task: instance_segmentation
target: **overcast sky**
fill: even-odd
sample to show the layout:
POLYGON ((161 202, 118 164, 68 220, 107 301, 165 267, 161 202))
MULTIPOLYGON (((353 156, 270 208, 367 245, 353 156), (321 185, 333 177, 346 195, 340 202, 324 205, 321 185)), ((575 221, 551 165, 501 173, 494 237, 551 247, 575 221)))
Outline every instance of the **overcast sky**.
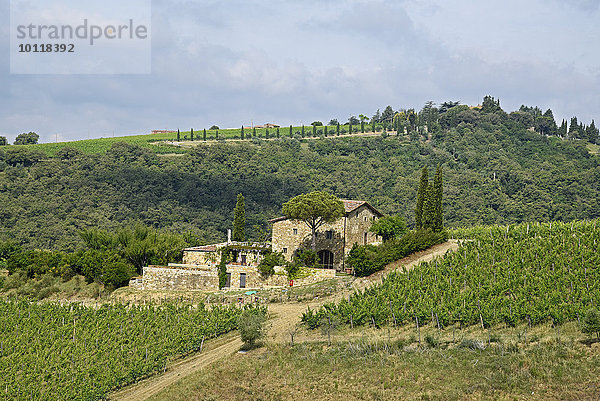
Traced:
POLYGON ((223 128, 269 122, 287 125, 336 118, 345 122, 350 115, 373 115, 378 108, 421 108, 426 101, 456 100, 476 106, 486 94, 499 98, 505 111, 517 110, 521 104, 551 108, 558 120, 576 115, 585 123, 600 119, 600 21, 599 0, 418 1, 288 0, 153 0, 152 5, 152 75, 11 75, 9 65, 9 0, 0 0, 0 129, 0 134, 12 140, 21 132, 36 131, 44 142, 107 136, 147 133, 153 129, 201 129, 216 124, 223 128))

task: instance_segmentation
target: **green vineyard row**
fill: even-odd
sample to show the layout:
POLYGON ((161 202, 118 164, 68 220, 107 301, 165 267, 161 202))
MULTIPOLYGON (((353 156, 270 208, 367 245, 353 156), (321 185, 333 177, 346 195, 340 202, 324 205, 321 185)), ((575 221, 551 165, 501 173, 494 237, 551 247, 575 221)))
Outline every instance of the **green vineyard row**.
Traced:
POLYGON ((98 308, 85 307, 77 304, 65 305, 8 300, 0 300, 0 325, 2 332, 0 339, 0 398, 15 400, 95 400, 103 398, 112 390, 165 368, 168 359, 199 349, 204 339, 215 337, 236 328, 236 319, 241 309, 234 307, 215 307, 208 309, 203 306, 181 305, 152 306, 118 305, 105 305, 98 308))
POLYGON ((600 220, 567 223, 529 223, 508 226, 492 226, 455 230, 453 235, 464 240, 457 251, 408 271, 392 273, 379 284, 358 292, 336 304, 330 303, 317 310, 308 310, 303 316, 303 321, 311 328, 317 327, 334 315, 343 323, 353 325, 371 324, 377 327, 384 325, 421 324, 433 323, 442 327, 454 324, 489 326, 502 323, 512 326, 524 321, 534 325, 549 322, 556 324, 579 319, 589 308, 597 306, 600 299, 600 220))

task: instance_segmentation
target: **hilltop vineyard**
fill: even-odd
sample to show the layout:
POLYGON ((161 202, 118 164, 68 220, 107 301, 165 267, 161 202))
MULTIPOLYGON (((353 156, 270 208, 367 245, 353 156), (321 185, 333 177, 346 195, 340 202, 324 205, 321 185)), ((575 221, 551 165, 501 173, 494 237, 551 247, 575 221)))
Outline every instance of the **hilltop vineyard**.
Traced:
POLYGON ((240 308, 229 307, 179 306, 171 305, 161 306, 107 305, 97 308, 89 308, 76 304, 68 305, 2 300, 0 304, 0 326, 2 330, 0 341, 0 398, 15 400, 95 400, 103 398, 112 390, 125 384, 134 382, 147 375, 164 369, 168 359, 199 349, 204 339, 214 337, 234 329, 240 308))
POLYGON ((341 322, 354 326, 369 324, 379 327, 383 325, 422 324, 431 323, 442 327, 454 324, 469 325, 479 324, 487 327, 498 324, 513 326, 523 321, 533 325, 548 322, 556 324, 579 319, 590 307, 597 307, 600 301, 600 220, 568 223, 527 223, 518 225, 478 227, 453 231, 453 235, 464 240, 459 250, 441 259, 421 264, 412 270, 390 274, 379 284, 356 293, 336 304, 328 304, 316 311, 309 309, 303 316, 303 321, 311 328, 317 327, 329 316, 337 316, 341 322))

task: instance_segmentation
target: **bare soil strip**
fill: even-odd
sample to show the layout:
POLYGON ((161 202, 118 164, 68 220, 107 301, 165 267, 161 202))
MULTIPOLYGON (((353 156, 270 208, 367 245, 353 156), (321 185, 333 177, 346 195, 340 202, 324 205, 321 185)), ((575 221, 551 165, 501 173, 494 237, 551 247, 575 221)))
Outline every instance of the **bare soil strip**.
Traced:
MULTIPOLYGON (((168 386, 189 375, 221 359, 238 351, 243 344, 236 331, 207 342, 202 352, 176 362, 170 366, 164 374, 150 377, 133 385, 124 388, 110 395, 108 399, 116 401, 142 401, 160 392, 168 386)), ((308 307, 315 308, 324 303, 333 301, 331 297, 306 303, 269 304, 269 313, 273 317, 270 321, 271 325, 266 340, 279 343, 290 342, 290 332, 298 323, 302 314, 308 307)), ((451 240, 392 263, 383 270, 363 279, 356 280, 354 288, 363 288, 372 284, 391 272, 403 266, 409 269, 421 262, 426 262, 446 254, 448 250, 455 251, 458 247, 458 241, 451 240)), ((333 297, 338 299, 347 295, 347 291, 341 291, 333 297)))

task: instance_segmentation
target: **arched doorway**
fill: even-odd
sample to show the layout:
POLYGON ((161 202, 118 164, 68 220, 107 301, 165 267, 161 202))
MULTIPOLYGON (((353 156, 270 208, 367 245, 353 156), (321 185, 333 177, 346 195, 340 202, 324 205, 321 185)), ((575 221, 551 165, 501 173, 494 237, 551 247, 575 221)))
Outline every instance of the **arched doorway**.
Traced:
POLYGON ((322 268, 328 269, 332 269, 334 266, 334 255, 331 251, 327 250, 322 250, 318 252, 319 264, 320 264, 322 268))

